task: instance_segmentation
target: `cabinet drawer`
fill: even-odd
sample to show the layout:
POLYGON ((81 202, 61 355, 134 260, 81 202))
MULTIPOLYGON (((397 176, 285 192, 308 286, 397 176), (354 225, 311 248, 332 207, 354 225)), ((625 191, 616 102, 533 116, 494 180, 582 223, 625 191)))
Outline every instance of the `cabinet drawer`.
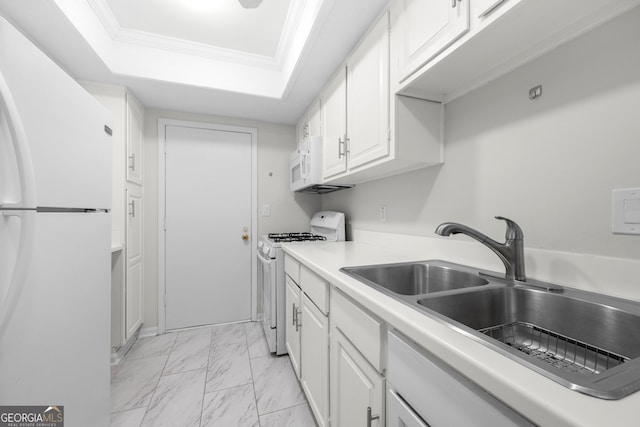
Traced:
POLYGON ((388 364, 387 377, 389 388, 393 390, 430 426, 520 427, 534 427, 530 422, 478 386, 441 360, 437 358, 424 349, 394 331, 388 333, 388 364))
POLYGON ((300 282, 300 263, 296 260, 287 254, 285 254, 284 261, 284 269, 286 274, 289 275, 298 285, 300 282))
POLYGON ((303 292, 308 295, 311 300, 320 310, 323 314, 327 315, 329 311, 328 284, 324 279, 312 272, 304 266, 301 266, 300 271, 300 285, 303 292))
POLYGON ((351 301, 341 293, 334 289, 331 295, 331 320, 354 345, 379 373, 384 369, 382 353, 382 338, 384 334, 384 324, 366 311, 351 301))

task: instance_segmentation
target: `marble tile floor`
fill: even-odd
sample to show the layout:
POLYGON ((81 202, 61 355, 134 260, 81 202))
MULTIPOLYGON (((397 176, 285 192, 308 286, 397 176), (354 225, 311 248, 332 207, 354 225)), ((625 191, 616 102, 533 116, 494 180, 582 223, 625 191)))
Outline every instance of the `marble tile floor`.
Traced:
POLYGON ((316 425, 301 388, 295 376, 288 356, 274 356, 269 353, 261 323, 249 322, 186 330, 148 338, 140 338, 132 347, 119 365, 112 367, 111 382, 111 427, 245 427, 315 427, 316 425))

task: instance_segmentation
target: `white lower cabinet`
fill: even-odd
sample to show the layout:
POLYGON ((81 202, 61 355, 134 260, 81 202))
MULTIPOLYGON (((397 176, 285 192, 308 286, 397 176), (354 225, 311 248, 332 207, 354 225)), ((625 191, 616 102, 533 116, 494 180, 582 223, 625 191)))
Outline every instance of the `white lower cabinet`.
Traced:
MULTIPOLYGON (((300 382, 316 421, 320 427, 329 426, 329 323, 326 307, 327 302, 325 296, 329 285, 318 276, 303 267, 300 276, 300 287, 287 273, 285 302, 286 312, 286 347, 294 370, 300 382), (314 294, 317 299, 318 305, 311 298, 314 294), (324 311, 318 307, 324 307, 324 311)), ((289 258, 289 271, 296 262, 289 258)))
POLYGON ((301 291, 295 282, 287 274, 286 279, 286 293, 285 297, 286 317, 286 348, 296 376, 300 379, 300 339, 299 322, 298 318, 300 314, 300 297, 301 291))
POLYGON ((428 351, 394 331, 388 333, 388 369, 387 374, 389 393, 389 425, 393 427, 418 426, 426 425, 432 427, 464 426, 485 427, 533 427, 530 422, 428 351))
POLYGON ((302 293, 301 298, 301 339, 300 358, 302 362, 301 369, 301 383, 311 409, 315 416, 319 427, 328 426, 329 412, 329 346, 328 319, 313 303, 306 294, 302 293))
POLYGON ((335 288, 333 288, 331 294, 331 372, 330 376, 331 404, 331 427, 372 426, 380 427, 385 425, 385 379, 383 375, 385 369, 384 356, 384 346, 385 328, 383 323, 375 316, 335 288))
POLYGON ((383 376, 374 369, 371 365, 337 328, 333 328, 331 335, 331 425, 335 427, 358 427, 385 426, 384 403, 385 380, 383 376))
POLYGON ((393 389, 387 389, 387 418, 388 416, 387 425, 389 427, 429 427, 398 394, 393 389))
POLYGON ((141 187, 133 186, 126 191, 127 197, 128 218, 126 228, 126 232, 127 240, 125 250, 126 255, 125 308, 125 340, 129 340, 136 332, 143 322, 143 257, 142 253, 143 243, 142 198, 141 187))
POLYGON ((405 337, 373 312, 336 286, 332 286, 307 266, 288 256, 285 263, 286 277, 286 344, 292 364, 319 427, 430 427, 443 426, 532 427, 529 421, 422 347, 405 337))

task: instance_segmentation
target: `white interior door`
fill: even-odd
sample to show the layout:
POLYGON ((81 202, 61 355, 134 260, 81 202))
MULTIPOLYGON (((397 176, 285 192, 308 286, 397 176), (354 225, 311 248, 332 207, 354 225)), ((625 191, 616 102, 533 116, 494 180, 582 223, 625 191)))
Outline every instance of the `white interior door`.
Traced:
POLYGON ((165 127, 166 155, 165 162, 165 249, 166 329, 173 329, 246 320, 251 318, 252 253, 250 239, 243 239, 243 235, 251 236, 252 214, 252 133, 181 126, 165 127))

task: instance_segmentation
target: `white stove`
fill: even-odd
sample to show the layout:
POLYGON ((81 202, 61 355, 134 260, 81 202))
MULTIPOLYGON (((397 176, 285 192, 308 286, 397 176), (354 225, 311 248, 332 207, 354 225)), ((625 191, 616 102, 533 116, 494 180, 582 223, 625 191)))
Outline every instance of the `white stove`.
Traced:
POLYGON ((271 233, 261 239, 258 243, 258 258, 262 265, 262 276, 260 285, 262 292, 263 325, 268 344, 271 352, 280 355, 287 353, 285 345, 285 287, 284 252, 281 247, 282 243, 297 242, 339 241, 345 241, 345 218, 343 213, 328 211, 323 211, 315 213, 310 222, 311 232, 271 233))

